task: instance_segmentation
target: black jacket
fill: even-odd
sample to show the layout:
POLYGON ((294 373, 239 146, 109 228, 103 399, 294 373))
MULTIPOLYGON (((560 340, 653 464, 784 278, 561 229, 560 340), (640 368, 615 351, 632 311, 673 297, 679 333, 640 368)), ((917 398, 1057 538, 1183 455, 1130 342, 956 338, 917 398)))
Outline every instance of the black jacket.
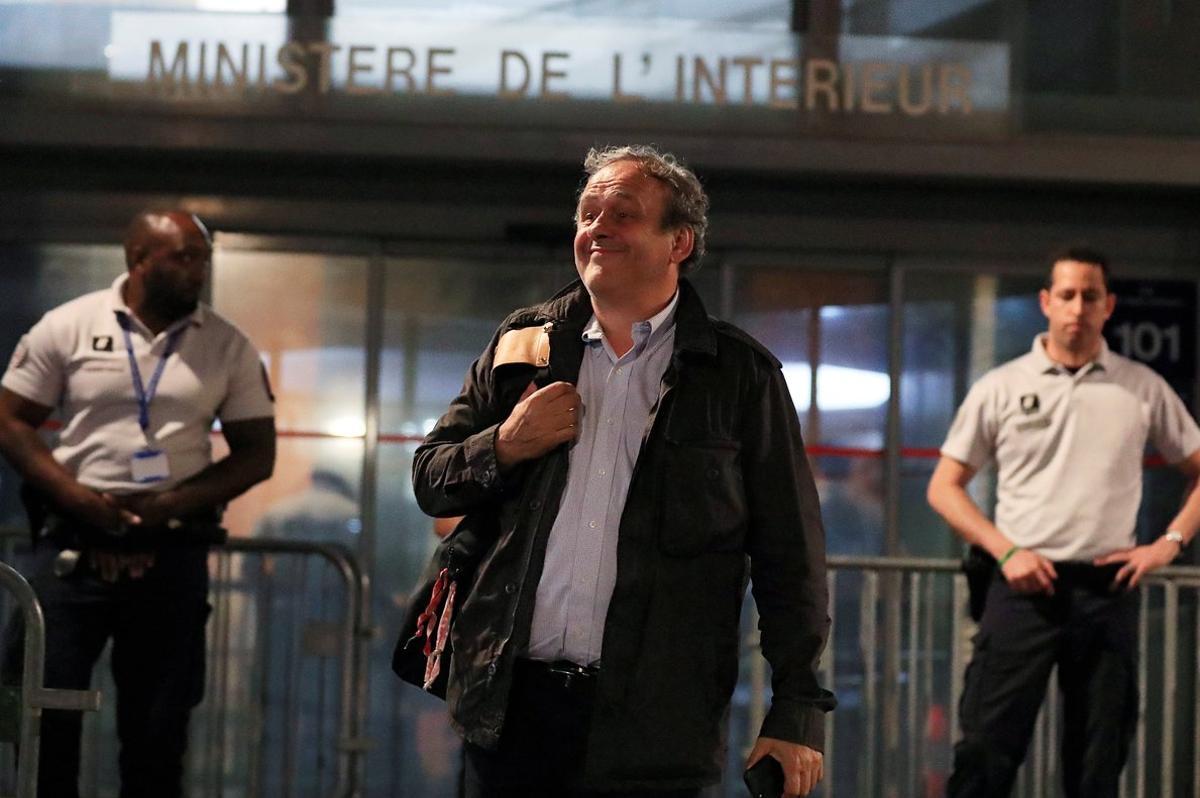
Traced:
MULTIPOLYGON (((695 289, 681 280, 673 353, 637 459, 619 529, 616 582, 604 629, 601 670, 586 763, 586 781, 590 787, 630 789, 695 787, 719 781, 723 755, 722 724, 737 679, 740 607, 749 575, 759 610, 762 648, 773 672, 773 702, 760 734, 823 748, 823 712, 833 709, 835 698, 818 683, 815 669, 828 632, 824 539, 817 498, 794 407, 777 360, 744 332, 707 316, 695 289)), ((566 482, 568 458, 564 447, 501 477, 495 460, 494 435, 531 380, 577 382, 583 351, 581 332, 593 312, 585 289, 578 281, 542 305, 511 313, 468 374, 462 391, 414 455, 414 492, 423 511, 438 516, 465 514, 494 523, 495 544, 478 569, 473 590, 456 612, 447 696, 452 721, 468 741, 493 748, 503 725, 514 662, 526 646, 548 537, 566 482), (530 363, 493 364, 498 340, 507 331, 534 326, 549 330, 549 369, 530 363)))

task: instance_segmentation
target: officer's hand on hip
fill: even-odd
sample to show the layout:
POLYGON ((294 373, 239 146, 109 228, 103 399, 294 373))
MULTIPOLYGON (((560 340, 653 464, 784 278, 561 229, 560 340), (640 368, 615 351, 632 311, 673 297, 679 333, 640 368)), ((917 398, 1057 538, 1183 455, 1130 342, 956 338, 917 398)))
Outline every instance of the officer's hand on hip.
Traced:
POLYGON ((823 777, 823 754, 805 745, 768 737, 759 737, 746 761, 745 769, 749 769, 765 756, 771 756, 781 763, 784 773, 784 798, 795 798, 808 795, 823 777))
POLYGON ((1054 584, 1057 574, 1051 561, 1037 553, 1024 549, 1019 549, 1008 558, 1001 570, 1006 580, 1013 590, 1019 593, 1031 594, 1036 593, 1054 594, 1054 584))
POLYGON ((573 384, 559 381, 538 389, 531 382, 510 415, 501 425, 496 435, 495 448, 496 460, 503 470, 522 462, 542 456, 562 444, 574 440, 578 433, 578 419, 581 414, 580 397, 573 384))
POLYGON ((1145 575, 1169 564, 1180 554, 1181 548, 1177 543, 1165 537, 1161 537, 1152 543, 1114 552, 1094 560, 1094 565, 1101 566, 1116 563, 1124 563, 1117 573, 1112 584, 1112 590, 1124 589, 1129 590, 1135 589, 1145 575))

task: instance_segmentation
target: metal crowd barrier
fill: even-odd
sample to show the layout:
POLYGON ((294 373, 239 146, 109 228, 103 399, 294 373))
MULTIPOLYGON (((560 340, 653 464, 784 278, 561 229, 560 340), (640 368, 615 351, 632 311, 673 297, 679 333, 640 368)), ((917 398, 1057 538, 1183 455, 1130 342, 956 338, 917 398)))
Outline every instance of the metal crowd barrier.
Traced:
MULTIPOLYGON (((959 738, 958 702, 975 627, 967 612, 967 585, 957 560, 867 557, 830 557, 831 635, 821 666, 823 681, 838 693, 839 709, 827 717, 823 796, 943 796, 952 761, 952 744, 959 738)), ((1166 567, 1146 578, 1141 589, 1139 684, 1141 707, 1136 737, 1120 784, 1122 798, 1200 794, 1200 567, 1166 567)), ((1059 758, 1060 716, 1056 678, 1052 676, 1038 724, 1014 793, 1021 798, 1061 795, 1059 758)), ((751 698, 745 739, 752 742, 765 711, 768 677, 754 630, 748 634, 751 698)))
POLYGON ((30 585, 16 570, 0 561, 0 587, 14 597, 23 614, 25 626, 23 671, 19 705, 20 719, 17 741, 19 753, 16 765, 16 798, 36 798, 41 717, 43 709, 55 709, 85 711, 98 711, 101 705, 101 694, 97 691, 50 689, 43 687, 45 660, 45 625, 42 610, 30 585))
MULTIPOLYGON (((185 776, 185 794, 192 798, 312 796, 316 798, 359 798, 364 792, 365 719, 367 698, 366 643, 370 636, 368 582, 350 551, 339 544, 259 538, 234 538, 211 552, 207 663, 204 701, 193 711, 185 776)), ((81 795, 94 796, 115 793, 117 746, 111 700, 103 713, 85 719, 81 775, 81 795)), ((11 560, 28 533, 0 530, 0 559, 11 560)), ((94 682, 111 695, 112 687, 107 653, 94 670, 94 682)), ((26 673, 32 672, 29 658, 35 653, 40 674, 42 647, 26 645, 26 673)), ((24 776, 26 758, 36 761, 36 748, 21 747, 19 772, 24 776)))
POLYGON ((215 548, 210 599, 213 609, 209 622, 209 670, 206 699, 197 712, 205 743, 193 749, 191 761, 206 763, 192 770, 204 774, 205 789, 192 795, 284 796, 303 795, 355 798, 363 793, 364 774, 363 759, 369 746, 364 734, 367 703, 366 642, 370 639, 368 581, 350 550, 340 544, 258 538, 231 538, 226 545, 215 548), (336 599, 324 578, 312 579, 311 560, 315 556, 332 567, 343 591, 341 618, 329 619, 325 612, 336 599), (273 714, 276 731, 284 736, 280 762, 272 762, 254 733, 265 729, 267 714, 273 714), (229 756, 250 752, 246 784, 227 785, 229 756), (284 558, 300 558, 293 579, 278 578, 284 558), (299 634, 279 647, 269 641, 289 626, 299 634), (239 650, 234 641, 245 635, 251 626, 257 645, 239 650), (272 687, 278 677, 293 683, 272 703, 272 687), (334 757, 331 785, 325 779, 328 742, 332 742, 334 757), (240 696, 253 694, 252 711, 238 713, 240 696), (258 689, 247 689, 246 676, 252 673, 258 677, 258 689), (305 680, 298 675, 308 661, 315 676, 305 680), (254 578, 246 572, 252 558, 261 565, 254 578), (329 667, 331 659, 341 663, 334 680, 329 667), (272 602, 284 610, 273 613, 263 606, 272 602), (336 716, 336 726, 326 728, 328 717, 336 716), (263 776, 278 769, 277 780, 263 776), (315 724, 314 735, 304 734, 315 724), (274 570, 261 567, 271 561, 274 570))
MULTIPOLYGON (((213 553, 206 698, 194 715, 187 778, 190 798, 233 796, 362 796, 364 788, 368 582, 347 550, 334 544, 238 538, 213 553)), ((831 556, 829 579, 833 625, 828 649, 822 661, 822 679, 839 693, 839 709, 828 717, 824 783, 821 796, 923 796, 943 794, 958 730, 957 704, 974 628, 967 614, 967 587, 956 560, 831 556)), ((1200 567, 1171 567, 1152 574, 1141 589, 1139 685, 1142 701, 1137 734, 1121 784, 1122 798, 1200 794, 1200 567)), ((1059 794, 1059 714, 1053 677, 1015 794, 1021 798, 1040 798, 1059 794)), ((83 795, 101 795, 114 787, 116 754, 108 708, 86 719, 83 795)), ((769 681, 755 631, 748 633, 744 741, 753 742, 765 711, 769 681)), ((29 706, 60 706, 54 692, 30 688, 29 706)), ((41 646, 27 644, 26 673, 40 673, 41 646)), ((37 750, 23 745, 18 772, 27 779, 37 750)), ((8 560, 18 539, 0 531, 0 549, 8 560)), ((11 589, 12 569, 0 567, 0 586, 11 589)), ((107 668, 102 664, 95 673, 107 693, 107 668)), ((42 621, 38 612, 28 633, 38 638, 42 621)), ((14 591, 23 608, 32 594, 14 591)))

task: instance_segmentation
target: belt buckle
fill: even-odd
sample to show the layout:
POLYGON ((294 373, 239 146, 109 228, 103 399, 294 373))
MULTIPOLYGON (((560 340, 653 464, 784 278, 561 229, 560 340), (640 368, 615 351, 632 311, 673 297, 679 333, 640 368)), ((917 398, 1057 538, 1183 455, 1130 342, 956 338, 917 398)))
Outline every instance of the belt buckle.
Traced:
POLYGON ((571 689, 573 685, 583 682, 590 675, 585 667, 570 663, 553 663, 548 668, 548 673, 552 674, 560 683, 562 688, 567 690, 571 689))

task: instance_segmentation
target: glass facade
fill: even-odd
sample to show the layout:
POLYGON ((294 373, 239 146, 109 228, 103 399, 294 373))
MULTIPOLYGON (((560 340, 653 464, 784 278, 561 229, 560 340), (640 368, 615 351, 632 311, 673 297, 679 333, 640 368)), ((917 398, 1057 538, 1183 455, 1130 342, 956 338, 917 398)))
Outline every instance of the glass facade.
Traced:
MULTIPOLYGON (((919 263, 905 273, 905 321, 901 386, 901 442, 903 454, 899 489, 902 508, 900 537, 905 553, 921 556, 954 556, 960 544, 944 535, 944 525, 924 500, 925 490, 937 460, 937 451, 968 388, 988 369, 1027 352, 1035 335, 1045 330, 1045 321, 1036 305, 1041 276, 999 276, 995 273, 922 269, 919 263)), ((988 468, 970 485, 977 501, 988 510, 994 501, 992 472, 988 468)))
POLYGON ((871 555, 884 553, 882 460, 889 398, 887 281, 880 263, 873 272, 815 270, 803 267, 738 267, 734 283, 731 320, 756 337, 780 359, 799 416, 821 495, 831 554, 871 555))

